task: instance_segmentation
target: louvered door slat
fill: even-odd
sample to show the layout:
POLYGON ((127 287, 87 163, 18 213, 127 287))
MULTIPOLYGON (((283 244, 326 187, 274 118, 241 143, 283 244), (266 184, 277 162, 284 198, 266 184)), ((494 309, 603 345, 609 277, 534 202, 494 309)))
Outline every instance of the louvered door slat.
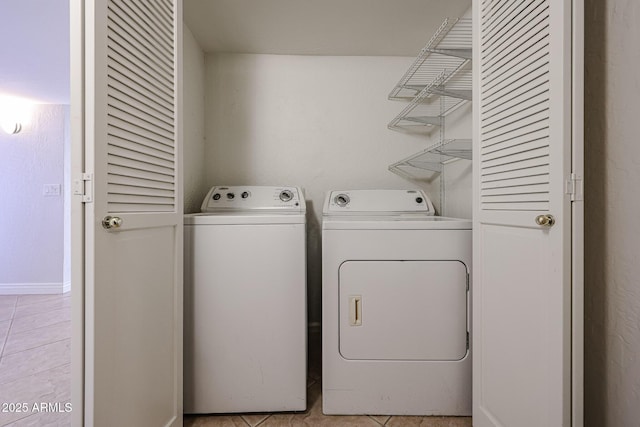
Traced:
POLYGON ((506 181, 502 180, 492 181, 482 181, 482 188, 488 189, 501 188, 505 188, 523 186, 528 185, 549 184, 549 177, 546 173, 541 175, 528 176, 520 178, 512 178, 506 181))
POLYGON ((116 184, 127 185, 135 187, 150 188, 168 190, 174 190, 174 184, 171 182, 165 182, 141 178, 137 178, 129 176, 124 176, 113 174, 109 174, 108 179, 110 184, 116 184))
POLYGON ((172 159, 173 150, 171 146, 159 143, 143 136, 137 135, 133 132, 129 132, 125 129, 119 128, 111 124, 108 128, 108 134, 110 137, 110 141, 119 146, 127 147, 130 146, 138 147, 143 146, 153 150, 154 154, 162 158, 168 159, 172 159), (118 145, 117 141, 122 141, 118 145))
POLYGON ((119 146, 109 143, 110 147, 109 152, 114 155, 140 161, 162 167, 173 168, 173 161, 159 158, 155 156, 149 155, 149 154, 128 148, 123 148, 119 146))
POLYGON ((122 185, 120 184, 110 183, 108 186, 108 190, 110 194, 133 195, 146 196, 157 197, 155 196, 169 198, 174 196, 174 189, 162 189, 147 187, 138 186, 134 186, 127 184, 122 185))
POLYGON ((171 147, 173 146, 173 141, 170 134, 162 129, 152 127, 152 125, 141 120, 132 115, 128 115, 126 111, 119 110, 116 108, 109 106, 109 115, 114 125, 124 129, 130 130, 132 133, 149 138, 171 147))
POLYGON ((165 14, 160 13, 151 3, 147 2, 143 2, 138 4, 141 10, 145 11, 148 16, 155 22, 154 26, 163 27, 158 31, 162 31, 168 34, 170 43, 172 44, 172 41, 174 28, 172 20, 168 18, 165 14))
POLYGON ((170 96, 172 95, 172 90, 173 82, 169 80, 167 75, 162 75, 160 68, 155 66, 151 69, 148 65, 148 59, 142 60, 139 53, 125 44, 122 44, 115 40, 114 43, 118 43, 123 50, 123 52, 129 56, 125 57, 118 52, 110 52, 110 59, 130 69, 135 72, 135 74, 165 93, 170 96))
POLYGON ((107 12, 107 196, 109 212, 163 212, 174 211, 176 207, 175 176, 176 135, 175 130, 175 64, 173 11, 170 3, 160 5, 157 1, 141 0, 136 1, 110 0, 107 12))
POLYGON ((145 196, 139 195, 134 195, 114 193, 109 193, 109 204, 118 204, 123 205, 131 203, 147 205, 166 206, 172 206, 174 201, 172 197, 145 196))
MULTIPOLYGON (((499 26, 487 33, 487 37, 484 42, 487 46, 495 44, 492 49, 510 49, 521 43, 523 35, 530 37, 536 32, 530 30, 532 26, 536 26, 539 21, 547 19, 541 13, 544 8, 544 0, 539 0, 535 2, 523 2, 517 6, 513 5, 507 21, 504 25, 499 26)), ((492 56, 497 55, 495 51, 488 54, 492 56)))
POLYGON ((115 7, 109 9, 109 37, 113 39, 117 39, 121 42, 125 42, 158 65, 163 66, 171 70, 173 69, 172 57, 169 50, 160 44, 160 42, 153 37, 145 36, 141 31, 137 29, 137 23, 131 23, 130 20, 136 18, 129 15, 115 7))
POLYGON ((108 140, 108 143, 113 146, 122 148, 145 154, 146 155, 151 158, 163 159, 167 161, 172 162, 173 160, 171 154, 164 151, 149 147, 147 144, 140 144, 134 141, 123 139, 110 133, 108 140))
POLYGON ((512 140, 522 135, 542 129, 548 125, 548 110, 541 111, 536 111, 535 114, 526 117, 522 120, 506 124, 506 125, 492 132, 482 133, 485 144, 482 146, 485 147, 503 142, 507 140, 512 140))
POLYGON ((540 20, 537 26, 533 27, 533 31, 527 33, 523 33, 519 39, 510 40, 511 43, 503 48, 501 45, 495 49, 503 49, 500 55, 490 56, 483 60, 483 72, 482 76, 483 80, 490 78, 492 74, 500 72, 502 68, 512 65, 516 59, 521 62, 526 61, 535 54, 548 43, 548 34, 544 33, 544 28, 549 24, 544 20, 540 20))
POLYGON ((489 137, 493 131, 497 131, 512 123, 520 123, 526 118, 549 109, 549 100, 547 95, 543 93, 540 97, 529 99, 519 105, 516 105, 498 115, 484 119, 485 127, 485 134, 489 137))
POLYGON ((130 116, 140 120, 148 124, 150 129, 154 130, 163 131, 163 135, 173 135, 173 123, 169 122, 165 119, 152 112, 147 112, 146 109, 135 102, 128 99, 122 100, 117 95, 112 97, 110 101, 110 106, 120 111, 126 111, 130 116))
POLYGON ((119 0, 113 2, 122 10, 126 10, 128 14, 136 16, 141 29, 146 32, 148 36, 159 39, 167 49, 171 49, 172 39, 171 28, 167 24, 167 19, 158 19, 158 17, 149 11, 144 5, 139 3, 119 0))
POLYGON ((539 184, 528 184, 519 186, 513 185, 514 186, 496 187, 489 187, 483 189, 484 193, 488 196, 518 195, 535 194, 546 194, 547 183, 543 183, 539 184))
POLYGON ((543 74, 548 74, 548 59, 545 54, 540 54, 527 59, 524 62, 516 61, 507 68, 503 74, 497 74, 489 81, 483 81, 482 83, 489 101, 494 97, 504 95, 515 87, 519 86, 522 79, 526 79, 529 76, 539 75, 538 70, 542 70, 543 74))
POLYGON ((484 42, 484 40, 486 37, 487 30, 492 27, 499 24, 499 18, 503 16, 514 6, 513 2, 505 1, 496 1, 488 2, 484 1, 483 4, 482 13, 483 25, 486 30, 482 32, 480 36, 484 42))
POLYGON ((496 150, 483 156, 483 160, 485 161, 502 158, 512 155, 531 151, 532 150, 548 146, 547 140, 546 136, 537 139, 529 140, 525 142, 517 144, 510 144, 508 147, 496 150))
POLYGON ((538 176, 544 176, 549 177, 548 169, 548 165, 546 164, 541 166, 534 166, 508 171, 484 171, 480 178, 480 183, 492 183, 490 182, 500 183, 500 185, 509 185, 513 182, 517 182, 521 179, 538 176))
POLYGON ((148 105, 150 109, 152 109, 165 116, 171 117, 172 113, 172 107, 171 103, 159 97, 154 93, 148 90, 138 82, 133 81, 129 78, 115 69, 111 68, 109 77, 108 78, 108 85, 110 89, 115 89, 121 93, 125 93, 133 99, 148 105))
POLYGON ((172 117, 165 112, 153 106, 148 102, 141 102, 137 93, 131 91, 127 92, 123 92, 120 88, 110 85, 112 97, 135 107, 139 110, 146 111, 155 116, 158 120, 162 120, 163 122, 173 126, 173 122, 172 117))
POLYGON ((109 154, 108 161, 109 165, 119 166, 128 168, 135 169, 142 171, 152 172, 157 174, 161 174, 165 175, 169 177, 173 176, 174 170, 170 168, 155 165, 150 163, 119 156, 113 154, 109 154))
POLYGON ((109 176, 117 175, 124 178, 128 177, 150 181, 155 181, 168 183, 173 184, 174 182, 174 176, 160 173, 151 172, 147 170, 137 169, 125 166, 121 166, 114 164, 109 164, 109 176))
POLYGON ((486 120, 490 120, 509 111, 510 109, 515 108, 528 100, 539 99, 543 97, 548 99, 548 93, 545 89, 540 87, 544 82, 530 82, 524 87, 518 88, 509 96, 504 97, 505 99, 500 103, 496 103, 484 111, 483 110, 482 119, 486 120))
POLYGON ((158 1, 151 4, 157 5, 168 17, 172 14, 171 9, 172 11, 172 5, 170 0, 162 0, 158 1))

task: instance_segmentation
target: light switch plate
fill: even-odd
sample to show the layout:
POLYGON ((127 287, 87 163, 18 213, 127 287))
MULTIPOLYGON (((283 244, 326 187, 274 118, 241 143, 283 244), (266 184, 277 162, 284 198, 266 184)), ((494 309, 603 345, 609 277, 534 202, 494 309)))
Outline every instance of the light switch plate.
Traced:
POLYGON ((43 188, 43 195, 47 197, 51 197, 60 196, 61 194, 61 185, 59 184, 45 184, 43 188))

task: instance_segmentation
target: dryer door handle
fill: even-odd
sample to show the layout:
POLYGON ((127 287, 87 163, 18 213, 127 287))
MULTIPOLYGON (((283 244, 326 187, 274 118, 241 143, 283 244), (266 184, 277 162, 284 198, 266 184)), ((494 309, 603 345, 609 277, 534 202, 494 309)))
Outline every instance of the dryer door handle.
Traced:
POLYGON ((354 295, 349 297, 349 321, 351 326, 362 326, 362 297, 359 295, 354 295))

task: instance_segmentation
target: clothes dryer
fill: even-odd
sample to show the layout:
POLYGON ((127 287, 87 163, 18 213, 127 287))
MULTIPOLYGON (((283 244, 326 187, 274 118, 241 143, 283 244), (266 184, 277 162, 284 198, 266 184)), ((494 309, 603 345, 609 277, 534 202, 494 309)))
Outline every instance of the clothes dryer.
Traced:
POLYGON ((323 221, 323 409, 324 414, 449 415, 467 416, 471 414, 471 356, 469 343, 470 321, 471 221, 433 216, 433 207, 427 195, 417 190, 354 190, 330 192, 325 199, 323 221))

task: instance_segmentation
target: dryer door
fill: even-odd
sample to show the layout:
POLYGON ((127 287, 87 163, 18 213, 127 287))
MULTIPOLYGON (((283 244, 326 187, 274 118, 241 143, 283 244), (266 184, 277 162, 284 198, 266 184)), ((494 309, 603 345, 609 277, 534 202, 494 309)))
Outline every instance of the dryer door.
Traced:
POLYGON ((468 308, 467 269, 463 262, 454 261, 348 261, 342 264, 339 271, 340 353, 345 359, 370 360, 419 360, 450 361, 461 360, 466 356, 468 348, 467 333, 468 308))

